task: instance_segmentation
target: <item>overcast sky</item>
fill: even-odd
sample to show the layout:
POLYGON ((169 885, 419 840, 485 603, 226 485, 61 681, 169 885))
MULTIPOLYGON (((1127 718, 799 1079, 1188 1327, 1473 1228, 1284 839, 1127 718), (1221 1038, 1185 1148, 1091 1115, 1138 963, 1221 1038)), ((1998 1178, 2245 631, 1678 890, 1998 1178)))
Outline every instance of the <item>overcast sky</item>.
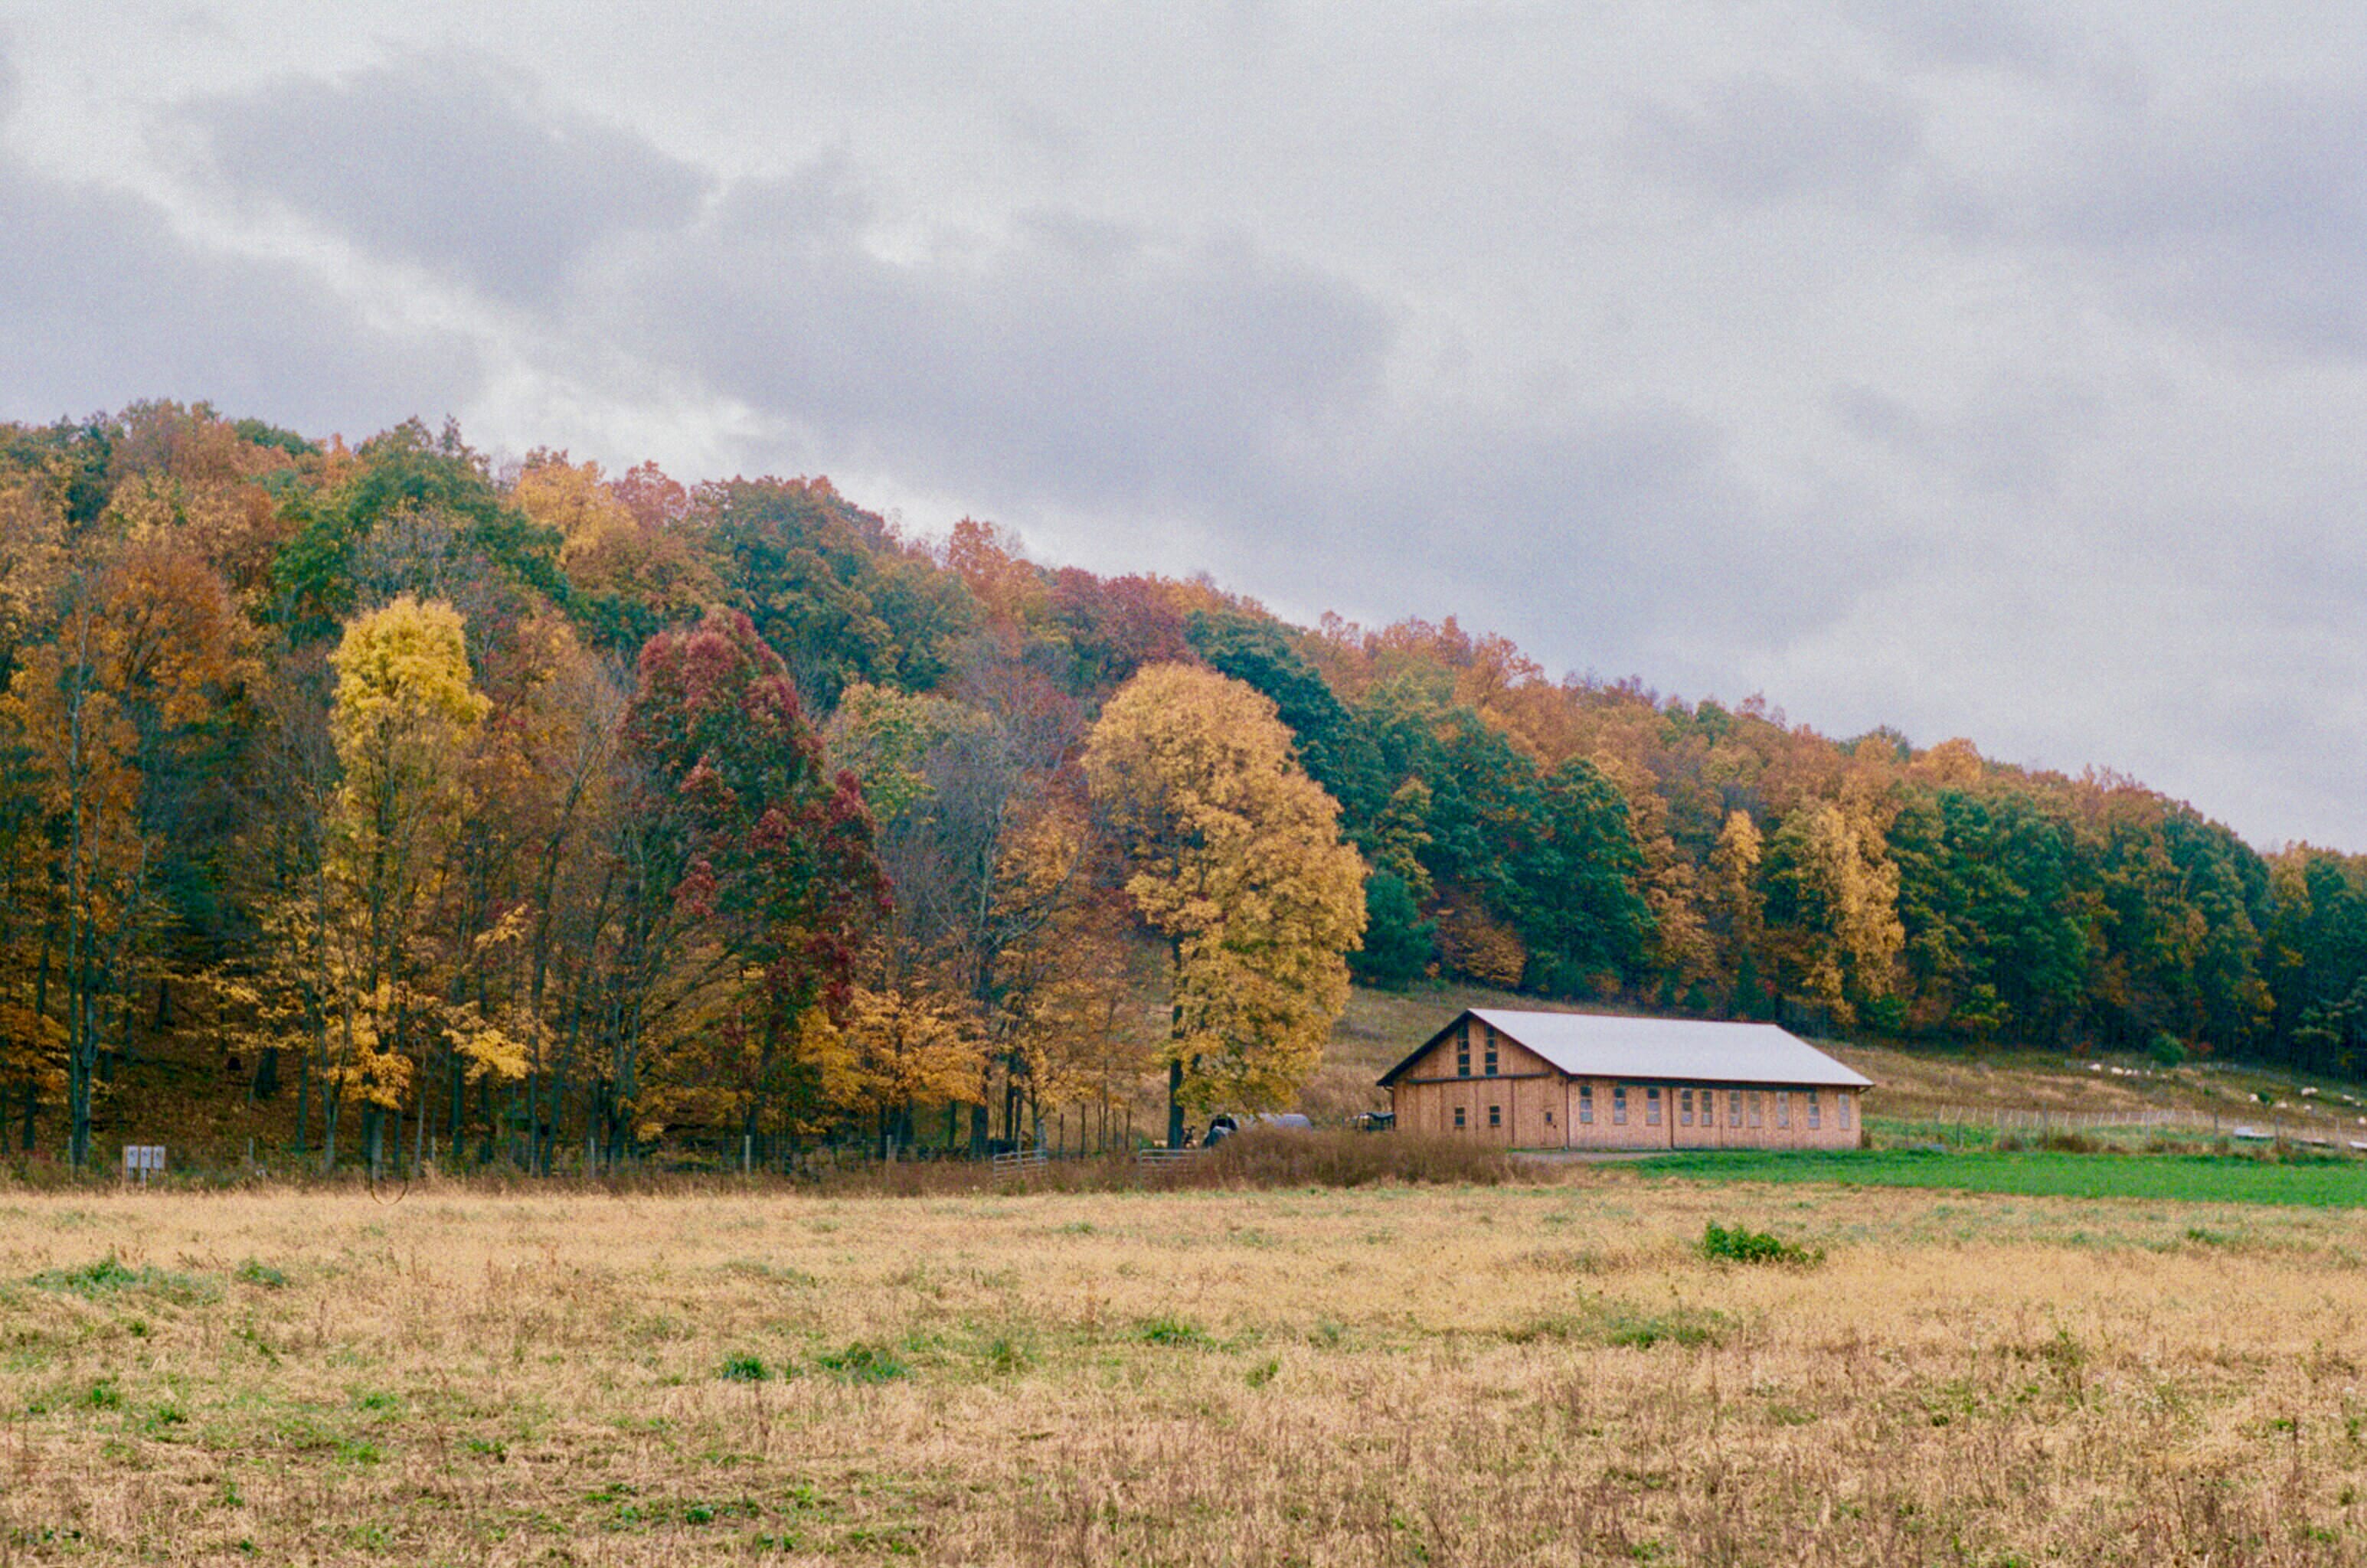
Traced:
POLYGON ((1014 526, 1042 559, 1213 576, 1292 616, 1444 617, 1512 635, 1548 664, 1733 700, 1755 692, 1836 736, 1889 722, 1923 745, 1963 734, 2004 761, 2128 771, 2268 844, 2298 838, 2367 851, 2367 7, 1954 0, 1314 6, 794 5, 0 4, 0 417, 44 421, 167 395, 356 439, 412 415, 456 415, 481 448, 559 446, 617 467, 653 456, 679 477, 818 472, 923 533, 971 513, 1014 526))

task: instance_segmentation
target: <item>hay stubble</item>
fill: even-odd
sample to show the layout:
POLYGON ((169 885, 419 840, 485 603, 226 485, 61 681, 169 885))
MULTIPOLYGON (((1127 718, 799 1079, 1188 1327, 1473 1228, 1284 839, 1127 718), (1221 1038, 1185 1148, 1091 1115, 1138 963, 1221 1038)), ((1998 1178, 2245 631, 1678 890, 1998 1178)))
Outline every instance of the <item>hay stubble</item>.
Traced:
POLYGON ((593 1562, 919 1559, 981 1562, 2312 1562, 2367 1560, 2364 1224, 2340 1213, 1689 1186, 1590 1171, 1557 1187, 821 1200, 778 1194, 610 1198, 420 1191, 394 1207, 334 1194, 0 1198, 0 1560, 593 1562), (1764 1226, 1829 1251, 1812 1269, 1714 1264, 1693 1247, 1708 1220, 1764 1226))

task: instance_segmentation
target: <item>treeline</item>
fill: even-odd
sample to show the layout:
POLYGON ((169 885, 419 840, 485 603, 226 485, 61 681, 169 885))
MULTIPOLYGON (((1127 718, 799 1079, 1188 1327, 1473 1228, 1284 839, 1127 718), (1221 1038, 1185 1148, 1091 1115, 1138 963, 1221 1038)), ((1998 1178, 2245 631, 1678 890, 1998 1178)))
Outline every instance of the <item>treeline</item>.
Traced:
POLYGON ((0 1101, 24 1148, 46 1127, 78 1153, 117 1065, 164 1037, 204 1041, 241 1062, 244 1094, 286 1102, 307 1148, 386 1155, 391 1139, 530 1165, 626 1159, 663 1137, 771 1157, 828 1137, 1025 1142, 1048 1111, 1110 1126, 1162 1070, 1186 1107, 1276 1103, 1302 1083, 1344 994, 1342 955, 1369 984, 1459 977, 1539 993, 1942 1038, 2233 1054, 2354 1073, 2367 987, 2367 861, 2303 847, 2263 858, 2222 826, 2122 778, 2032 773, 1988 761, 1962 739, 1920 750, 1889 731, 1834 741, 1763 705, 1664 700, 1638 684, 1551 679, 1509 643, 1443 625, 1294 626, 1208 583, 1042 567, 995 526, 965 521, 942 543, 912 539, 816 479, 679 483, 648 464, 615 476, 547 451, 499 474, 453 431, 406 424, 355 447, 157 403, 75 424, 0 427, 0 1101))

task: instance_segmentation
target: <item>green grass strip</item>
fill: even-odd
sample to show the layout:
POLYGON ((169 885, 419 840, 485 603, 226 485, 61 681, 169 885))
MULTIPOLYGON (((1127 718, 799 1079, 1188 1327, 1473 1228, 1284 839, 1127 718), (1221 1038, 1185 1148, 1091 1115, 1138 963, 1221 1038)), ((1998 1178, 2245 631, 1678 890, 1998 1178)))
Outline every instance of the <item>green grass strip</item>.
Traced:
POLYGON ((2367 1162, 2335 1159, 2286 1165, 2241 1156, 1970 1151, 1876 1150, 1873 1151, 1702 1151, 1651 1157, 1627 1168, 1646 1175, 1715 1181, 1797 1182, 1942 1189, 2031 1196, 2117 1198, 2320 1207, 2367 1206, 2367 1162))

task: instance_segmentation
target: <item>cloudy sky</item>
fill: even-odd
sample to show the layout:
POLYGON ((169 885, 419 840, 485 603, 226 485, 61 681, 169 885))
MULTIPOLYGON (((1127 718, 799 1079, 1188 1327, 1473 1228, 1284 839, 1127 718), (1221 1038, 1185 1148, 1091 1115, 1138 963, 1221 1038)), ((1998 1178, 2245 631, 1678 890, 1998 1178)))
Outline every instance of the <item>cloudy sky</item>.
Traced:
POLYGON ((831 4, 0 3, 0 418, 43 420, 168 395, 357 438, 413 414, 458 416, 479 446, 660 461, 678 476, 819 472, 924 533, 972 513, 1014 526, 1044 559, 1214 576, 1295 617, 1446 615, 1511 634, 1549 664, 1731 699, 1757 691, 1829 734, 1894 723, 1921 745, 1963 734, 2006 761, 2128 771, 2269 844, 2297 838, 2367 850, 2367 6, 2008 0, 1140 6, 831 4))

